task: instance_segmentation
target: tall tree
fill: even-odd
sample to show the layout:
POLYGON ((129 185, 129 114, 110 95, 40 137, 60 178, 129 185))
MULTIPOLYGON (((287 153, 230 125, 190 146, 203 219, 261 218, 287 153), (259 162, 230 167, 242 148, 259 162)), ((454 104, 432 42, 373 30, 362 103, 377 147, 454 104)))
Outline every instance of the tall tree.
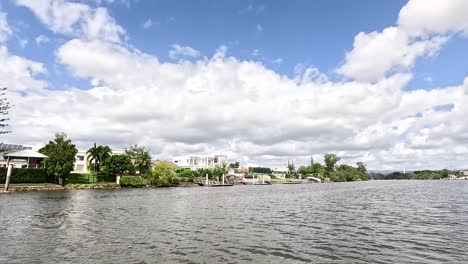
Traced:
POLYGON ((360 173, 365 174, 367 173, 367 169, 366 167, 367 165, 362 162, 358 162, 356 163, 357 167, 357 171, 360 173))
POLYGON ((6 122, 10 119, 5 117, 9 114, 9 108, 10 110, 11 106, 6 97, 6 93, 4 92, 8 89, 6 88, 0 88, 0 134, 12 133, 11 132, 10 130, 5 130, 5 129, 8 125, 6 122))
POLYGON ((130 145, 130 149, 125 149, 125 155, 127 155, 132 161, 140 174, 148 172, 151 165, 151 156, 149 152, 150 151, 144 148, 146 147, 135 145, 130 145))
POLYGON ((99 145, 98 148, 99 166, 104 166, 106 162, 107 158, 108 158, 111 156, 112 152, 111 148, 109 146, 105 146, 99 145))
POLYGON ((105 165, 105 162, 107 158, 111 156, 112 151, 110 147, 106 146, 99 145, 97 146, 95 142, 93 146, 87 151, 88 157, 88 162, 93 164, 93 171, 95 172, 99 172, 101 167, 101 166, 105 165))
POLYGON ((99 150, 95 142, 93 146, 87 151, 88 156, 87 161, 88 159, 88 163, 93 164, 93 170, 94 172, 98 172, 99 171, 98 167, 99 159, 99 150))
POLYGON ((42 163, 46 170, 46 172, 49 176, 53 176, 56 182, 64 184, 65 180, 72 170, 74 165, 75 157, 78 151, 75 146, 70 139, 67 139, 67 135, 64 133, 57 133, 54 140, 49 142, 49 143, 38 151, 48 156, 42 163))
POLYGON ((324 155, 325 165, 325 170, 326 174, 330 174, 330 173, 335 171, 335 169, 336 163, 341 159, 336 154, 328 153, 324 155))
POLYGON ((135 172, 134 171, 134 167, 129 157, 123 154, 119 154, 121 155, 113 155, 107 158, 105 167, 108 173, 112 175, 118 176, 122 176, 122 174, 126 172, 131 173, 135 172))

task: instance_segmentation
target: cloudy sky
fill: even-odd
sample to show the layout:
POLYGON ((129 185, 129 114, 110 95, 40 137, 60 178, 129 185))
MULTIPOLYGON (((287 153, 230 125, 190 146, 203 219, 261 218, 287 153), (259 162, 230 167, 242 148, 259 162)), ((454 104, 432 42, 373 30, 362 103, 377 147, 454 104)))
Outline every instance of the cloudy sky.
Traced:
POLYGON ((326 152, 338 153, 345 164, 363 160, 372 169, 468 168, 468 0, 318 1, 150 0, 0 0, 0 85, 9 87, 8 96, 14 107, 10 113, 12 134, 0 136, 2 142, 41 146, 53 137, 55 132, 64 131, 80 149, 86 149, 94 142, 121 149, 133 143, 149 147, 154 158, 169 159, 174 155, 224 153, 232 160, 263 165, 280 165, 291 159, 297 164, 307 164, 312 154, 317 161, 326 152))

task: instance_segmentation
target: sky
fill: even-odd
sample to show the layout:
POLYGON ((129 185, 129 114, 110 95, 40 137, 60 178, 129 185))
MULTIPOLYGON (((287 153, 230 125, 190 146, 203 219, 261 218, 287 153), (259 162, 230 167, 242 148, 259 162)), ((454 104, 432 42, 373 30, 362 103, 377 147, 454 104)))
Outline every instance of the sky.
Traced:
POLYGON ((372 170, 460 169, 468 167, 468 122, 464 120, 468 113, 468 0, 355 1, 321 0, 236 1, 180 0, 0 0, 0 85, 8 88, 7 96, 14 106, 9 113, 11 134, 1 135, 1 142, 41 147, 54 137, 55 132, 65 132, 82 151, 88 149, 94 142, 120 149, 136 144, 149 147, 154 159, 170 160, 175 155, 221 153, 245 165, 281 166, 291 160, 298 165, 309 163, 311 157, 320 162, 324 153, 335 153, 342 157, 341 163, 352 164, 362 160, 372 170))

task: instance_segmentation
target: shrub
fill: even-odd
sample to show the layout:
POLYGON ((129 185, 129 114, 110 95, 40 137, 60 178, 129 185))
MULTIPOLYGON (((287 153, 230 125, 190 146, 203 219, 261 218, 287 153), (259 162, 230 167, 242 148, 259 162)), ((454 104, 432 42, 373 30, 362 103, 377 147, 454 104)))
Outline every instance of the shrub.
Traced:
MULTIPOLYGON (((14 168, 13 167, 11 176, 10 183, 45 183, 46 181, 46 173, 45 169, 41 168, 14 168)), ((4 168, 0 168, 0 183, 4 183, 6 179, 7 168, 2 167, 4 168)))
POLYGON ((123 187, 137 187, 135 188, 141 187, 146 185, 146 181, 143 178, 134 176, 122 176, 120 180, 120 186, 123 187))
POLYGON ((151 185, 161 187, 165 187, 174 186, 179 184, 179 178, 178 178, 176 173, 169 165, 162 163, 160 163, 155 166, 151 175, 147 178, 148 180, 151 185))

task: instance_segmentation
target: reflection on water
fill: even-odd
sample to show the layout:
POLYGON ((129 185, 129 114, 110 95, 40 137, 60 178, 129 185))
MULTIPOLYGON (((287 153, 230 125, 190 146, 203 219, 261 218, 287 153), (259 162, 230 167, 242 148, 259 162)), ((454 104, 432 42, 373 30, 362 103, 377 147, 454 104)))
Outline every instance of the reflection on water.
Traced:
POLYGON ((237 186, 229 188, 196 188, 97 190, 16 193, 0 196, 0 263, 250 263, 464 263, 468 260, 468 207, 466 200, 468 193, 468 181, 376 181, 349 183, 258 186, 237 186))

